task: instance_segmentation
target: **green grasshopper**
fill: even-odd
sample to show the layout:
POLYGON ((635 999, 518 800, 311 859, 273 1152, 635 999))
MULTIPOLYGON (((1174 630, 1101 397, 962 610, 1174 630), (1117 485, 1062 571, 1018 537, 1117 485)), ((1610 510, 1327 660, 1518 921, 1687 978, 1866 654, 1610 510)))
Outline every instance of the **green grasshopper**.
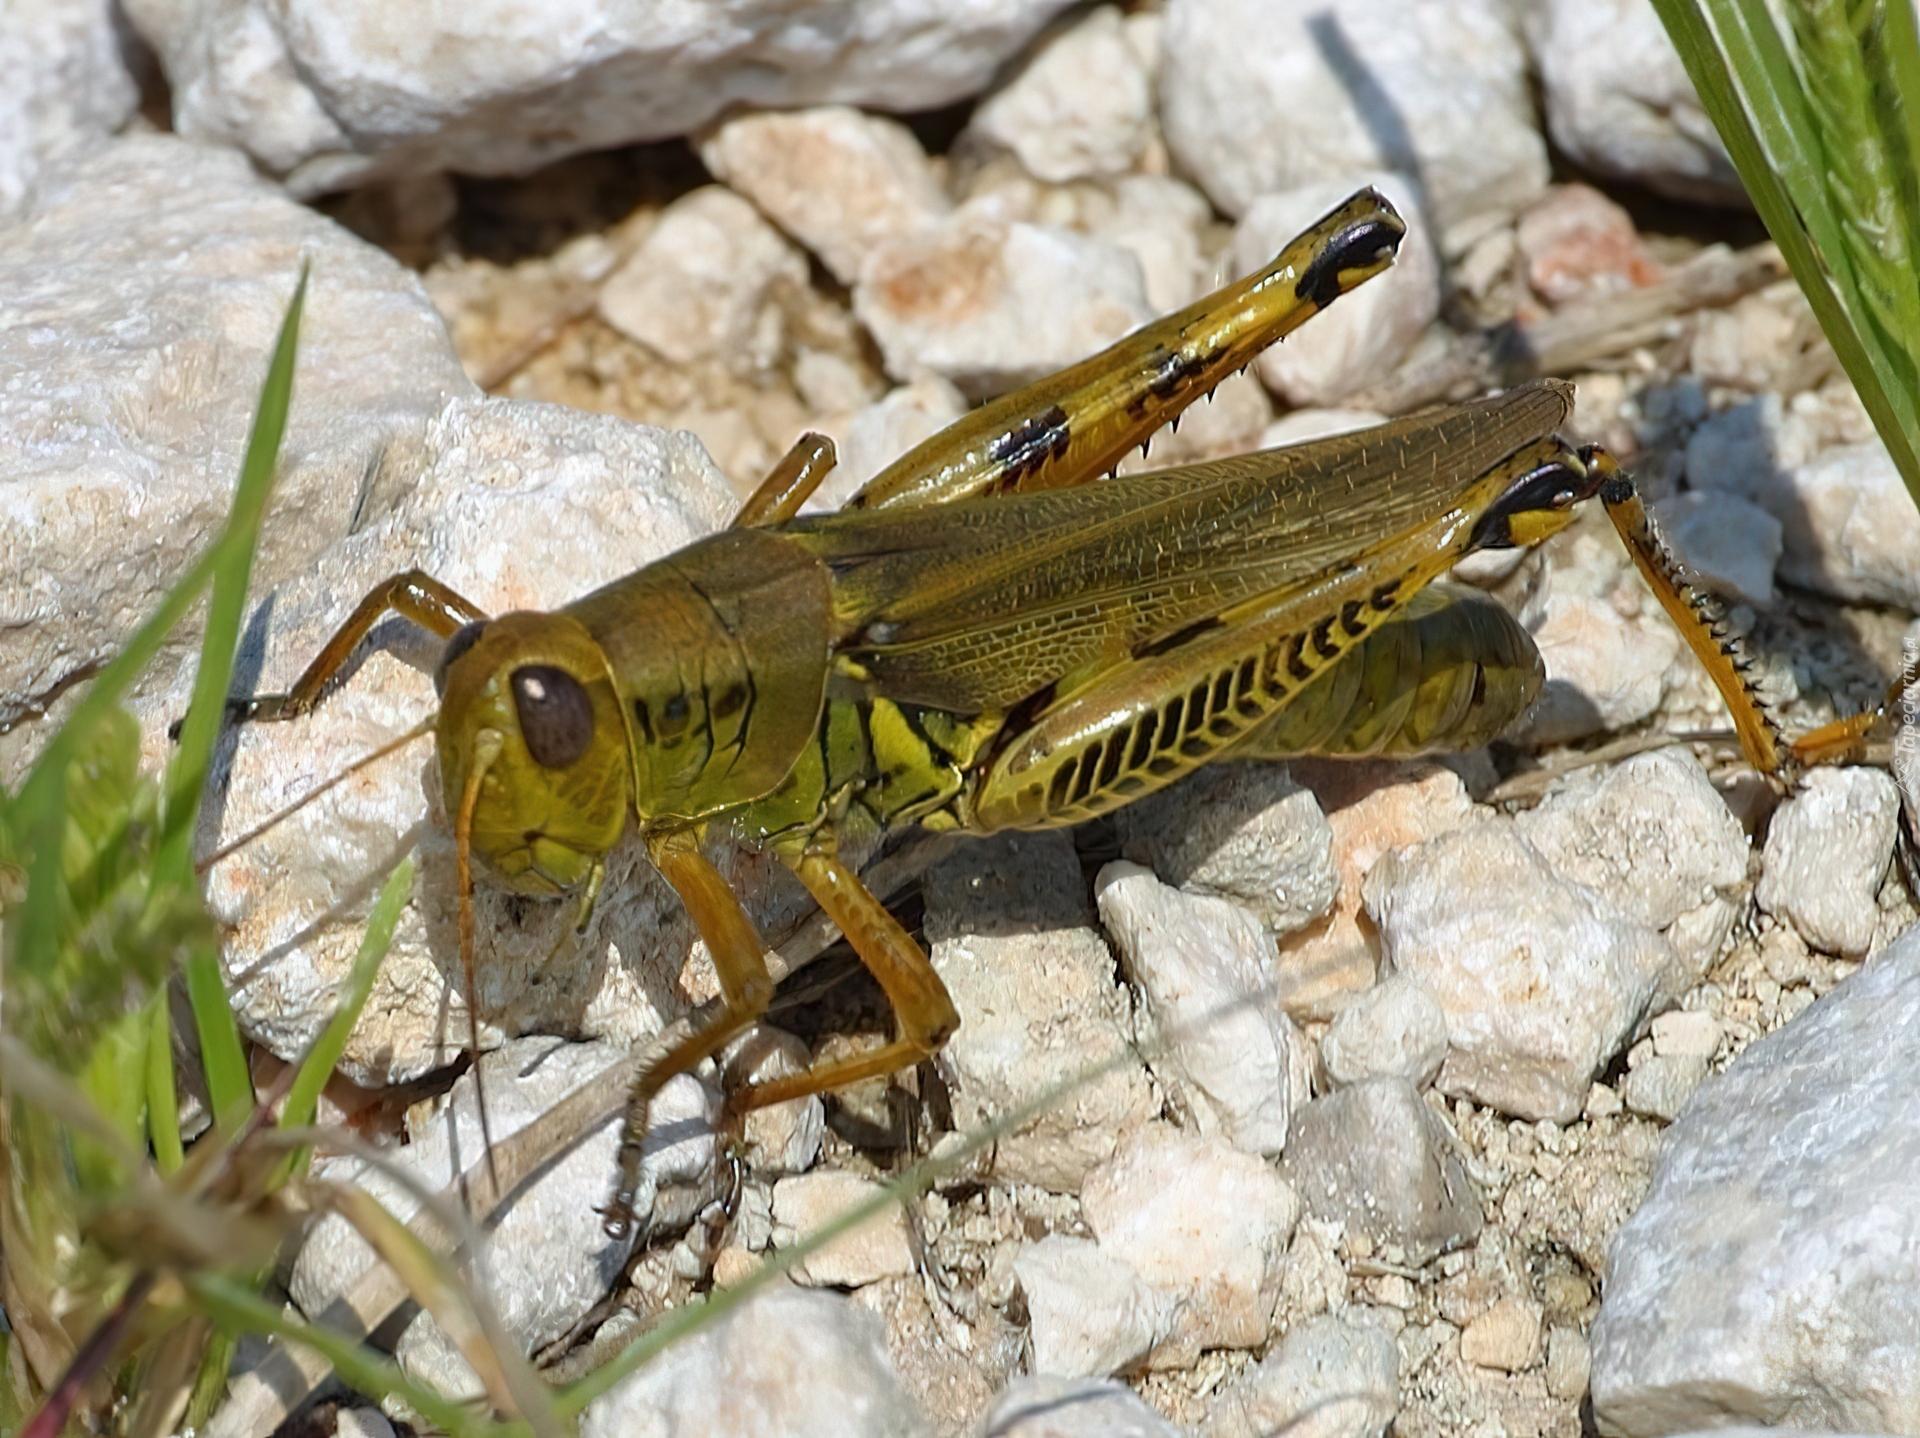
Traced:
MULTIPOLYGON (((1536 542, 1568 524, 1574 504, 1603 491, 1628 531, 1639 503, 1610 457, 1556 437, 1571 409, 1571 387, 1550 381, 1294 448, 1102 480, 1126 453, 1296 325, 1388 266, 1406 230, 1387 200, 1367 189, 1325 216, 1263 270, 1055 375, 974 411, 879 474, 838 514, 798 517, 798 508, 834 461, 830 442, 808 435, 769 476, 730 527, 553 612, 488 616, 425 573, 399 574, 371 592, 287 694, 250 701, 245 717, 286 719, 308 712, 376 620, 394 610, 444 637, 435 737, 458 859, 463 957, 472 988, 471 856, 513 891, 580 900, 582 927, 604 880, 606 855, 636 822, 653 862, 682 899, 713 957, 722 995, 717 1014, 681 1034, 635 1082, 607 1230, 629 1232, 651 1097, 756 1021, 773 994, 762 940, 702 848, 710 837, 768 850, 791 868, 879 981, 897 1016, 898 1035, 877 1049, 733 1092, 730 1114, 893 1072, 935 1053, 957 1027, 956 1009, 923 951, 840 857, 841 844, 905 824, 975 833, 1067 826, 1110 811, 1217 759, 1320 753, 1416 753, 1484 744, 1530 706, 1545 672, 1528 635, 1492 600, 1433 583, 1468 553, 1536 542)), ((1759 713, 1711 603, 1685 586, 1650 534, 1632 533, 1637 559, 1741 713, 1759 713)), ((1775 773, 1788 759, 1748 748, 1775 773)))

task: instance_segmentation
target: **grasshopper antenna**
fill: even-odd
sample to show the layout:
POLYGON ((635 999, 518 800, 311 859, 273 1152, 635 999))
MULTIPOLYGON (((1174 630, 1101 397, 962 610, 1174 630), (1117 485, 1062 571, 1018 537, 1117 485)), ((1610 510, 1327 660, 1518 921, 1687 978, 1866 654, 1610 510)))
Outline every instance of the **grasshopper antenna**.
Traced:
POLYGON ((412 728, 353 762, 288 805, 277 811, 244 833, 196 863, 195 874, 203 875, 216 865, 353 776, 433 731, 435 718, 431 716, 412 728))
POLYGON ((485 775, 504 747, 504 740, 499 731, 483 727, 475 737, 473 763, 466 780, 455 825, 458 903, 458 921, 465 999, 469 1015, 472 1068, 476 1100, 493 1199, 497 1200, 501 1192, 500 1177, 496 1167, 489 1114, 481 1071, 471 867, 471 832, 474 812, 485 775))

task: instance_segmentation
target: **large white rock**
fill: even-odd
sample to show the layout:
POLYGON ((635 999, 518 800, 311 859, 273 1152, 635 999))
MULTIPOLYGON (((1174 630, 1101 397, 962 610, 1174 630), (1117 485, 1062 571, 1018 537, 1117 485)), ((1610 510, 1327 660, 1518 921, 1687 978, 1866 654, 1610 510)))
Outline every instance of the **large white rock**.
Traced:
POLYGON ((1262 353, 1255 366, 1263 381, 1292 406, 1330 407, 1356 391, 1383 382, 1434 320, 1440 307, 1439 267, 1419 190, 1401 175, 1375 171, 1349 171, 1257 197, 1247 207, 1235 232, 1235 263, 1243 275, 1264 267, 1291 239, 1363 186, 1374 186, 1390 199, 1409 226, 1392 268, 1342 298, 1329 311, 1262 353))
POLYGON ((1014 1379, 994 1402, 983 1421, 981 1438, 1179 1438, 1180 1430, 1159 1415, 1125 1385, 1111 1381, 1064 1378, 1041 1373, 1014 1379))
POLYGON ((867 255, 881 242, 935 223, 951 209, 929 160, 912 131, 895 121, 839 105, 810 110, 748 114, 727 120, 700 142, 700 155, 714 176, 753 201, 769 218, 816 255, 841 283, 853 284, 867 255))
POLYGON ((1171 1328, 1173 1300, 1149 1286, 1126 1260, 1102 1250, 1090 1239, 1050 1235, 1021 1249, 1012 1266, 1026 1298, 1034 1372, 1072 1377, 1103 1377, 1137 1366, 1171 1328))
POLYGON ((1676 967, 1661 978, 1660 997, 1673 1000, 1705 975, 1737 913, 1734 896, 1746 876, 1749 847, 1744 831, 1689 750, 1678 746, 1632 757, 1614 766, 1581 768, 1562 780, 1539 806, 1515 817, 1519 832, 1562 876, 1600 892, 1625 916, 1648 928, 1664 932, 1675 949, 1676 967))
MULTIPOLYGON (((606 1238, 597 1210, 613 1192, 620 1135, 618 1122, 607 1122, 532 1180, 488 1226, 485 1262, 486 1292, 508 1334, 529 1352, 557 1339, 606 1295, 620 1272, 632 1244, 606 1238)), ((534 1038, 517 1040, 484 1056, 479 1066, 491 1132, 497 1142, 540 1119, 551 1107, 625 1055, 616 1046, 534 1038)), ((430 1193, 442 1189, 484 1152, 472 1074, 456 1083, 448 1107, 414 1124, 410 1142, 394 1150, 390 1160, 430 1193)), ((317 1223, 294 1263, 288 1291, 301 1310, 316 1320, 374 1261, 373 1250, 343 1218, 331 1215, 317 1223)), ((479 1379, 433 1319, 421 1313, 410 1322, 396 1346, 396 1355, 412 1376, 461 1399, 482 1395, 479 1379)), ((321 1176, 364 1187, 403 1222, 420 1208, 416 1193, 357 1158, 326 1161, 321 1176)), ((675 1158, 674 1177, 689 1177, 712 1161, 712 1138, 703 1131, 689 1135, 687 1162, 675 1158)), ((664 1095, 661 1110, 671 1114, 680 1094, 664 1095)), ((684 1077, 675 1083, 697 1094, 700 1086, 684 1077)))
POLYGON ((1290 1048, 1300 1039, 1277 1002, 1272 979, 1272 944, 1258 918, 1232 901, 1189 894, 1163 884, 1145 867, 1122 860, 1102 868, 1095 882, 1095 896, 1102 923, 1113 938, 1156 1032, 1151 1066, 1193 1114, 1200 1133, 1219 1133, 1244 1151, 1274 1156, 1285 1146, 1292 1098, 1288 1064, 1290 1048))
MULTIPOLYGON (((289 428, 255 573, 265 586, 311 570, 322 551, 402 497, 430 420, 451 398, 476 396, 419 281, 392 259, 258 179, 240 155, 161 136, 120 139, 42 177, 33 216, 0 234, 0 537, 0 730, 110 656, 154 608, 226 516, 273 340, 304 260, 313 266, 289 428)), ((183 633, 161 668, 198 641, 183 633)))
POLYGON ((1145 1122, 1160 1107, 1131 1043, 1128 1002, 1115 981, 1113 958, 1094 926, 1078 859, 1066 834, 1005 834, 973 843, 929 871, 926 882, 926 935, 931 957, 960 1014, 960 1027, 936 1060, 950 1088, 955 1127, 964 1133, 1001 1118, 1085 1071, 1097 1069, 1024 1127, 999 1139, 992 1153, 995 1174, 1060 1192, 1078 1192, 1087 1171, 1111 1156, 1121 1135, 1145 1122))
POLYGON ((1126 248, 1060 227, 1007 218, 990 200, 961 208, 938 228, 921 230, 882 243, 869 253, 854 291, 854 310, 879 344, 889 373, 904 381, 936 373, 978 400, 1033 381, 1084 358, 1153 317, 1139 261, 1126 248))
POLYGON ((1503 0, 1445 4, 1403 0, 1171 0, 1162 31, 1162 120, 1171 152, 1228 215, 1241 216, 1259 195, 1362 169, 1387 169, 1415 175, 1425 184, 1439 231, 1484 214, 1513 215, 1547 185, 1546 146, 1533 128, 1524 53, 1503 0))
MULTIPOLYGON (((846 1233, 840 1234, 801 1259, 791 1272, 795 1281, 808 1286, 855 1288, 882 1278, 914 1272, 915 1264, 909 1228, 901 1208, 895 1202, 846 1233)), ((824 1170, 780 1179, 772 1188, 773 1220, 792 1234, 792 1241, 803 1240, 882 1195, 881 1186, 870 1180, 842 1170, 824 1170)))
POLYGON ((1104 5, 1044 43, 1007 85, 986 98, 976 109, 969 126, 978 137, 1013 153, 1030 174, 1053 184, 1125 174, 1154 135, 1152 77, 1117 8, 1104 5))
POLYGON ((1608 598, 1556 589, 1550 592, 1531 631, 1548 675, 1532 713, 1513 737, 1524 744, 1551 745, 1631 726, 1655 713, 1666 694, 1669 670, 1682 649, 1679 635, 1649 597, 1639 614, 1627 617, 1608 598))
POLYGON ((1600 1312, 1592 1331, 1592 1395, 1600 1430, 1638 1437, 1742 1421, 1780 1427, 1895 1433, 1920 1429, 1920 1192, 1911 1179, 1920 1164, 1920 1096, 1910 1055, 1920 1024, 1920 935, 1911 934, 1777 1032, 1750 1046, 1723 1075, 1707 1080, 1668 1135, 1651 1192, 1615 1240, 1600 1312))
POLYGON ((1450 1050, 1435 1084, 1442 1092, 1463 1095, 1520 1118, 1568 1123, 1579 1113, 1592 1080, 1623 1045, 1642 1016, 1673 955, 1659 935, 1631 920, 1593 889, 1563 878, 1506 819, 1494 818, 1447 833, 1378 861, 1364 884, 1366 908, 1379 927, 1388 967, 1421 982, 1439 1001, 1448 1018, 1450 1050))
POLYGON ((123 62, 108 0, 13 0, 0 17, 0 224, 25 211, 43 167, 68 161, 122 127, 133 115, 138 99, 137 88, 123 62))
POLYGON ((839 508, 885 467, 965 414, 968 406, 964 396, 948 381, 931 375, 911 384, 899 386, 842 418, 823 422, 819 428, 837 441, 837 464, 802 508, 807 512, 828 512, 839 508))
POLYGON ((1128 1262, 1149 1285, 1174 1301, 1171 1329, 1147 1360, 1152 1367, 1187 1368, 1205 1348, 1259 1348, 1267 1338, 1288 1242, 1301 1208, 1292 1188, 1269 1166, 1217 1139, 1198 1139, 1156 1122, 1130 1137, 1110 1161, 1088 1175, 1082 1194, 1082 1211, 1102 1250, 1128 1262))
POLYGON ((1678 198, 1744 204, 1744 193, 1723 147, 1650 0, 1537 0, 1522 9, 1528 39, 1545 95, 1547 124, 1556 144, 1586 168, 1601 174, 1637 182, 1678 198))
POLYGON ((844 1297, 777 1286, 674 1344, 592 1402, 580 1417, 580 1438, 918 1438, 925 1430, 924 1420, 901 1388, 890 1362, 880 1321, 844 1297))
POLYGON ((373 175, 453 170, 478 174, 522 174, 568 154, 688 133, 735 105, 783 108, 840 103, 908 111, 937 108, 976 92, 1061 7, 1064 0, 965 0, 932 8, 919 0, 826 0, 802 7, 769 7, 737 0, 695 5, 570 0, 528 7, 510 0, 480 0, 455 14, 358 0, 222 3, 206 0, 133 0, 129 18, 160 54, 174 97, 176 127, 182 134, 239 145, 302 196, 352 184, 373 175))
POLYGON ((1887 871, 1897 833, 1901 798, 1895 779, 1882 770, 1866 768, 1821 768, 1807 774, 1803 788, 1774 814, 1769 828, 1762 875, 1754 894, 1759 905, 1770 913, 1790 921, 1811 947, 1848 958, 1864 957, 1872 941, 1879 915, 1875 899, 1887 871))

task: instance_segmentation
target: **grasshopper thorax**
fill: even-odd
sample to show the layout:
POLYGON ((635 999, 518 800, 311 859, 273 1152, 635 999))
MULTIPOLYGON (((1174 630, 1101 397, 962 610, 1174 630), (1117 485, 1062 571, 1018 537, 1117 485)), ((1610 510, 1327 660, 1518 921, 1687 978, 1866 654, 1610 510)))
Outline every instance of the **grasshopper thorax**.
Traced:
POLYGON ((522 612, 466 627, 450 639, 436 679, 442 695, 436 731, 444 801, 450 817, 465 814, 471 847, 508 887, 528 894, 557 895, 579 887, 625 830, 630 803, 628 740, 606 657, 582 625, 565 615, 522 612))

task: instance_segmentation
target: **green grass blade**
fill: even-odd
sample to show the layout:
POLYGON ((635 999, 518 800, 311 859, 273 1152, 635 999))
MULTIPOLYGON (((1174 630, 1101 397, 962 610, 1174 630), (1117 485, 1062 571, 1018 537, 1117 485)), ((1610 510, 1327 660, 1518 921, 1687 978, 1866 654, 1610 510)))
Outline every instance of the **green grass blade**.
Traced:
POLYGON ((366 930, 334 1014, 302 1060, 283 1107, 278 1124, 284 1128, 305 1127, 313 1122, 319 1095, 338 1062, 354 1026, 370 994, 377 972, 389 949, 399 915, 411 890, 416 865, 410 853, 391 871, 373 905, 366 930))
POLYGON ((274 479, 290 406, 299 332, 309 280, 305 264, 284 317, 260 395, 229 518, 216 547, 211 596, 193 693, 164 785, 167 830, 156 864, 156 884, 192 883, 193 822, 215 744, 225 718, 234 659, 259 532, 274 479))
POLYGON ((178 1122, 178 1102, 172 1051, 172 1028, 168 988, 162 985, 149 1000, 146 1093, 149 1132, 158 1169, 162 1176, 169 1176, 179 1170, 184 1160, 184 1150, 178 1122))
POLYGON ((1761 217, 1786 260, 1909 489, 1920 503, 1920 431, 1913 394, 1890 384, 1894 372, 1875 335, 1865 334, 1855 321, 1865 310, 1847 265, 1832 271, 1824 256, 1845 253, 1815 158, 1806 151, 1811 136, 1795 74, 1780 65, 1784 52, 1763 6, 1734 0, 1652 0, 1761 217), (1802 187, 1790 193, 1784 179, 1791 174, 1802 187))
POLYGON ((203 1066, 213 1118, 222 1131, 231 1131, 247 1118, 255 1098, 241 1040, 233 1015, 215 950, 197 945, 184 964, 187 991, 198 1033, 203 1066))

